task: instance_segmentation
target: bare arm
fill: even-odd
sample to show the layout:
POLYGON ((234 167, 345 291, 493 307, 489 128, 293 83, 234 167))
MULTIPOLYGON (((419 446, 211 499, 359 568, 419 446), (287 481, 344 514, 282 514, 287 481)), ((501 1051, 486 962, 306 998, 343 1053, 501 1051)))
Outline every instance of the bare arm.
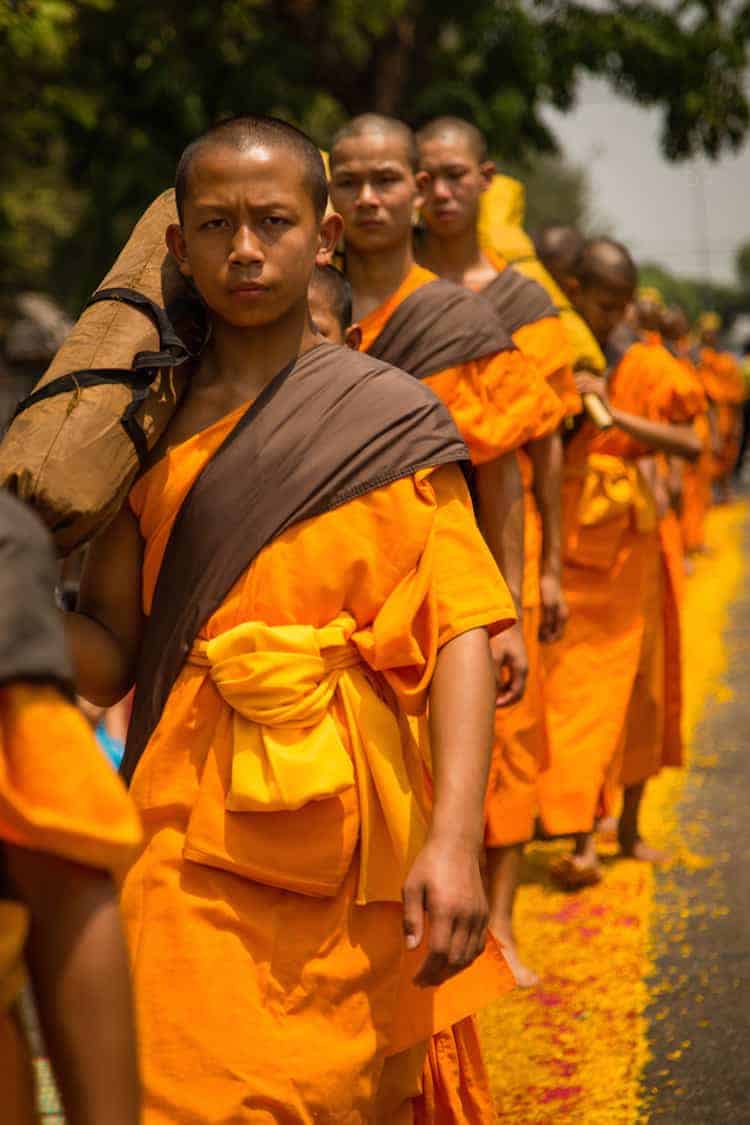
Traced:
POLYGON ((478 497, 478 521, 484 537, 513 597, 519 619, 519 623, 492 639, 492 650, 498 684, 497 706, 506 706, 518 701, 523 696, 528 670, 528 662, 521 624, 524 563, 524 507, 523 486, 516 454, 512 452, 475 468, 478 497))
POLYGON ((576 383, 581 394, 593 393, 599 396, 606 404, 612 416, 615 425, 636 440, 654 450, 681 457, 689 461, 697 460, 701 452, 701 443, 700 438, 691 424, 678 424, 654 422, 640 416, 623 411, 608 402, 604 380, 585 371, 576 375, 576 383))
POLYGON ((487 633, 483 628, 464 633, 444 646, 438 657, 430 698, 430 720, 434 777, 434 809, 428 840, 415 862, 404 885, 404 925, 408 948, 417 948, 425 937, 425 912, 430 921, 429 950, 415 982, 424 986, 437 985, 470 964, 485 946, 488 911, 480 867, 484 822, 484 801, 493 735, 494 684, 487 633))
POLYGON ((83 697, 101 706, 111 706, 126 694, 133 684, 143 624, 141 604, 141 574, 143 547, 136 519, 126 507, 115 520, 90 546, 82 579, 78 613, 66 615, 66 629, 74 660, 77 689, 83 697))
POLYGON ((563 455, 562 439, 558 431, 543 438, 529 444, 528 451, 534 467, 534 493, 541 520, 542 530, 542 550, 540 584, 541 588, 542 616, 540 636, 543 641, 552 642, 561 638, 568 616, 568 612, 561 586, 561 486, 563 455))
POLYGON ((128 962, 114 884, 109 874, 43 853, 8 846, 8 873, 21 899, 28 905, 32 917, 27 956, 38 1010, 69 1125, 138 1125, 140 1101, 136 1044, 128 962))

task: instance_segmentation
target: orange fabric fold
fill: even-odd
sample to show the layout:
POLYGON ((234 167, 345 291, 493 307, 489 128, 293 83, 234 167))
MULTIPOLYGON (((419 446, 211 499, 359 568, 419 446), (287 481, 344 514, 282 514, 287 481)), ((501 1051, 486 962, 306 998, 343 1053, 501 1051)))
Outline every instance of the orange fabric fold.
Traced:
POLYGON ((139 821, 123 785, 109 765, 81 713, 51 686, 15 684, 0 689, 0 839, 20 847, 48 852, 62 858, 122 875, 140 839, 139 821))

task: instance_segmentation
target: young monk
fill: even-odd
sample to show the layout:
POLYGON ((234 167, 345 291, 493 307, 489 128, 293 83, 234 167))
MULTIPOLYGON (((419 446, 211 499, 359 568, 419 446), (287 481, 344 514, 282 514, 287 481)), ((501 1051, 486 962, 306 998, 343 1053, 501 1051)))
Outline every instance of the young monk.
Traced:
POLYGON ((443 1017, 448 1025, 468 1015, 507 969, 486 957, 469 969, 484 945, 487 914, 479 864, 482 810, 494 697, 488 636, 513 620, 513 603, 476 529, 461 469, 465 448, 441 402, 418 382, 378 361, 325 341, 312 327, 307 294, 313 267, 327 264, 342 227, 338 215, 325 216, 328 190, 321 155, 305 135, 273 118, 246 116, 219 123, 187 148, 176 171, 177 223, 167 230, 169 248, 207 306, 212 330, 186 398, 125 509, 91 548, 81 588, 81 614, 70 620, 81 690, 94 701, 109 702, 137 683, 124 767, 145 823, 145 844, 122 893, 139 1004, 147 1125, 192 1120, 237 1121, 411 1121, 429 1036, 443 1017), (431 779, 406 717, 423 717, 430 699, 431 779))
MULTIPOLYGON (((422 201, 416 183, 418 156, 414 135, 405 123, 370 113, 352 120, 335 136, 331 154, 331 199, 343 218, 346 243, 346 272, 353 289, 355 318, 363 331, 363 349, 399 366, 427 383, 449 406, 474 463, 480 525, 520 609, 523 575, 523 494, 515 447, 555 427, 561 413, 558 401, 524 359, 484 303, 415 264, 412 242, 412 220, 422 201)), ((520 625, 497 639, 493 648, 502 683, 497 701, 503 706, 522 697, 528 668, 520 625)))
MULTIPOLYGON (((645 344, 636 343, 617 361, 608 381, 581 372, 577 377, 580 392, 600 395, 612 413, 614 428, 599 432, 587 420, 566 447, 563 493, 563 586, 570 609, 570 620, 563 639, 543 649, 551 767, 541 778, 543 816, 554 833, 576 835, 575 852, 561 863, 556 873, 567 887, 583 886, 601 878, 592 832, 602 789, 616 755, 621 755, 620 779, 625 788, 623 810, 617 831, 623 855, 649 858, 639 831, 639 810, 646 781, 665 761, 664 632, 662 564, 655 504, 636 462, 655 451, 695 460, 701 444, 690 423, 702 404, 677 364, 667 364, 645 344)), ((604 347, 634 296, 637 279, 636 267, 626 249, 607 238, 586 243, 578 265, 574 304, 604 347)))
MULTIPOLYGON (((331 199, 344 220, 347 274, 353 288, 354 316, 362 329, 364 350, 392 362, 428 384, 448 404, 470 452, 474 468, 479 521, 488 544, 510 586, 520 614, 523 576, 523 492, 515 448, 556 428, 562 412, 558 398, 520 354, 485 302, 415 264, 412 243, 413 218, 422 201, 417 186, 418 155, 414 135, 403 122, 373 114, 352 119, 334 138, 331 153, 331 199)), ((480 1066, 476 1028, 463 1023, 434 1038, 423 1078, 425 1092, 420 1114, 430 1119, 447 1090, 466 1115, 465 1121, 482 1120, 492 1112, 488 1087, 480 1066)), ((492 644, 498 679, 498 706, 520 700, 525 686, 527 660, 520 627, 492 644)), ((467 572, 462 581, 475 586, 478 577, 467 572)))
POLYGON ((334 265, 315 266, 308 290, 308 302, 312 322, 319 334, 332 343, 349 346, 354 350, 359 350, 362 335, 360 326, 352 323, 353 303, 351 287, 345 276, 334 265))
POLYGON ((72 673, 59 614, 54 604, 55 560, 47 534, 33 514, 6 493, 0 493, 0 554, 2 581, 0 604, 0 993, 0 1115, 4 1125, 29 1125, 37 1121, 31 1059, 16 1003, 27 971, 67 1120, 95 1125, 138 1125, 140 1098, 128 965, 114 876, 121 876, 141 836, 135 811, 72 700, 72 673))
POLYGON ((721 320, 718 314, 709 312, 700 317, 698 325, 700 343, 698 373, 709 401, 716 434, 716 447, 714 455, 713 476, 715 498, 718 503, 726 503, 731 497, 731 477, 736 462, 741 433, 742 419, 742 404, 745 394, 744 379, 738 362, 731 353, 719 350, 718 345, 721 320))
MULTIPOLYGON (((524 486, 525 508, 524 582, 522 599, 524 635, 530 671, 524 698, 511 708, 496 711, 495 743, 486 810, 486 837, 492 929, 508 955, 518 983, 528 987, 538 982, 535 974, 519 960, 512 930, 512 912, 524 846, 532 838, 538 809, 536 779, 547 760, 547 745, 539 651, 540 638, 551 641, 561 636, 567 613, 560 582, 560 491, 562 444, 558 430, 530 442, 518 453, 524 486)), ((546 291, 536 282, 513 270, 494 250, 480 250, 477 227, 481 199, 496 171, 481 133, 466 120, 446 116, 431 122, 417 133, 421 171, 418 180, 423 195, 422 216, 425 229, 417 244, 420 263, 440 276, 483 294, 523 355, 536 366, 571 414, 582 409, 572 373, 570 350, 561 321, 546 291)))

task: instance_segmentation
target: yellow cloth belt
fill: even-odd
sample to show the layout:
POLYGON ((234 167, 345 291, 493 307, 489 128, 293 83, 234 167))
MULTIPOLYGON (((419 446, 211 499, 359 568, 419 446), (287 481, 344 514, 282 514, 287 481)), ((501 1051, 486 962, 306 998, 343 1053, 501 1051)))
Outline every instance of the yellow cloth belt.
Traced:
POLYGON ((345 613, 320 629, 301 625, 269 626, 259 622, 242 623, 208 642, 196 641, 189 661, 209 669, 214 684, 233 711, 233 742, 231 780, 225 807, 234 812, 267 812, 298 809, 310 802, 330 798, 357 786, 361 819, 359 901, 400 901, 404 876, 426 837, 427 817, 424 801, 419 802, 414 772, 421 768, 417 749, 391 709, 379 697, 363 671, 360 653, 351 639, 356 622, 345 613), (331 710, 335 698, 339 702, 338 723, 331 710), (341 725, 345 730, 349 749, 342 738, 341 725))
POLYGON ((582 526, 593 527, 632 511, 635 528, 641 532, 653 531, 657 526, 656 510, 652 494, 637 465, 614 456, 594 453, 589 455, 585 466, 580 468, 566 467, 565 478, 583 478, 584 483, 578 510, 579 521, 582 526))

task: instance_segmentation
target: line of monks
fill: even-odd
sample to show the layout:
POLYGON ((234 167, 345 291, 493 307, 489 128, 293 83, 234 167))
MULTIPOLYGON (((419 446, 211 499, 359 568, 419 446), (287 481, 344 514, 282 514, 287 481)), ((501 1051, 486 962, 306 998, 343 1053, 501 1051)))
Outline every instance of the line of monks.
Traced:
POLYGON ((77 612, 61 617, 45 606, 53 563, 42 532, 16 502, 1 496, 0 776, 0 1076, 4 1122, 34 1121, 33 1088, 15 1003, 26 963, 69 1122, 163 1125, 254 1122, 408 1125, 482 1125, 495 1119, 474 1016, 481 1005, 537 979, 518 953, 511 917, 524 848, 536 834, 571 837, 574 845, 552 874, 571 891, 601 879, 595 832, 610 817, 623 856, 657 860, 638 830, 644 787, 666 765, 681 765, 680 603, 687 555, 700 551, 711 493, 725 500, 738 442, 742 384, 735 361, 717 348, 718 322, 704 318, 698 348, 682 312, 637 289, 637 270, 625 246, 554 226, 509 266, 486 208, 499 184, 480 132, 465 120, 440 117, 415 134, 399 120, 364 114, 332 139, 328 173, 312 141, 279 120, 245 115, 219 124, 188 146, 178 166, 168 248, 209 311, 211 330, 187 395, 118 517, 89 547, 77 612), (104 707, 137 688, 124 769, 130 794, 108 773, 68 695, 77 692, 104 707), (36 617, 21 628, 18 608, 34 604, 36 617))

